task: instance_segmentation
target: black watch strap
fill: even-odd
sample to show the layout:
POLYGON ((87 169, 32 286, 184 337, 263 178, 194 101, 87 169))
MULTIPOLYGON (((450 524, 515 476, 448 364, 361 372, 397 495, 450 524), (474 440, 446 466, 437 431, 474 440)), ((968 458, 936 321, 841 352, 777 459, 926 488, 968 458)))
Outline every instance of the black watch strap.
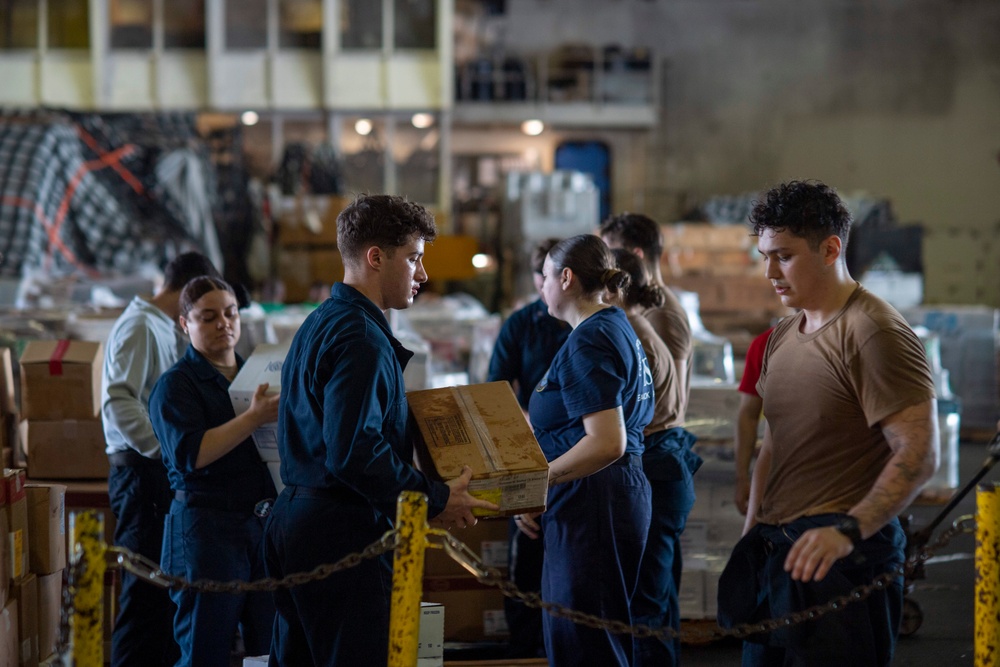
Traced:
POLYGON ((861 543, 862 537, 859 524, 857 518, 845 514, 834 526, 838 531, 846 536, 851 540, 852 544, 855 548, 861 543))

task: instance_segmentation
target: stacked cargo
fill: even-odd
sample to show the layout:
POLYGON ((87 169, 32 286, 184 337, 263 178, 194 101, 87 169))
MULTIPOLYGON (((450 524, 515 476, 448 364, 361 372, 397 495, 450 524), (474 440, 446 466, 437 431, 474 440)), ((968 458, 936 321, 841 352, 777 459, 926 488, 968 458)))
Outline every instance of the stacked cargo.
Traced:
POLYGON ((21 412, 20 437, 28 463, 28 472, 33 479, 106 479, 109 470, 100 411, 101 377, 104 356, 103 343, 72 340, 35 340, 26 345, 20 357, 21 383, 21 412))

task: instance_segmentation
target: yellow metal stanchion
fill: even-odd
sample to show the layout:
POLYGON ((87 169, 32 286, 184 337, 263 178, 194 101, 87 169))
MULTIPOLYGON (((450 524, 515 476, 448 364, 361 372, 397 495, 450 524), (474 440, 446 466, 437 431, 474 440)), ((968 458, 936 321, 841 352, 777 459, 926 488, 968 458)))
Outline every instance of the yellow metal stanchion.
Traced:
POLYGON ((390 617, 390 627, 388 667, 415 667, 417 663, 418 638, 425 551, 427 544, 427 497, 420 492, 405 491, 399 495, 397 503, 397 530, 399 534, 399 544, 395 550, 394 558, 393 584, 390 617))
POLYGON ((975 666, 980 667, 1000 667, 1000 484, 981 484, 977 489, 976 550, 975 556, 976 578, 975 612, 975 666))
POLYGON ((74 612, 71 619, 73 660, 74 667, 104 667, 103 644, 103 590, 106 567, 106 546, 103 541, 104 529, 103 515, 91 510, 71 513, 72 550, 72 565, 77 573, 74 586, 74 612))

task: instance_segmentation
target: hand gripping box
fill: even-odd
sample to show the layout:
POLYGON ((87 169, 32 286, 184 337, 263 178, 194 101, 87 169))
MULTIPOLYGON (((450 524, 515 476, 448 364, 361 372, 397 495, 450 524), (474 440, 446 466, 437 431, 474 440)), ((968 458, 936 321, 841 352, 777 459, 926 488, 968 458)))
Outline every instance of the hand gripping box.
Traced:
MULTIPOLYGON (((290 347, 289 344, 258 344, 229 387, 229 393, 236 415, 242 414, 249 408, 258 386, 265 383, 269 384, 268 394, 279 394, 281 385, 281 369, 290 347)), ((263 461, 268 462, 279 462, 277 444, 277 422, 260 426, 253 434, 253 440, 263 461)))
POLYGON ((407 392, 411 420, 415 421, 417 461, 422 469, 433 477, 446 481, 460 476, 463 466, 468 464, 474 471, 469 493, 500 505, 500 512, 476 511, 479 516, 499 515, 506 516, 545 509, 547 492, 548 464, 507 381, 407 392))

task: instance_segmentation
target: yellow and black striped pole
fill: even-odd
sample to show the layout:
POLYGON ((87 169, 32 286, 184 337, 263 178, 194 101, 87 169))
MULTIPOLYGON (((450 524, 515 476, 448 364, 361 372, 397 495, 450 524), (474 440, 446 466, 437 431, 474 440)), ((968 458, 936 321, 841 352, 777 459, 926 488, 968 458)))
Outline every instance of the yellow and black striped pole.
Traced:
POLYGON ((106 567, 106 545, 103 540, 104 530, 103 515, 92 510, 73 512, 70 519, 72 537, 71 554, 71 567, 77 573, 72 583, 73 613, 71 617, 73 666, 78 667, 104 667, 103 624, 103 590, 106 567))
POLYGON ((976 579, 975 604, 975 658, 974 663, 976 667, 1000 667, 1000 483, 980 484, 977 490, 976 548, 975 557, 976 579))
POLYGON ((425 552, 428 532, 427 515, 427 496, 421 493, 412 491, 405 491, 398 497, 396 528, 399 534, 399 543, 394 552, 393 581, 391 604, 388 667, 416 667, 417 661, 419 627, 425 552))

